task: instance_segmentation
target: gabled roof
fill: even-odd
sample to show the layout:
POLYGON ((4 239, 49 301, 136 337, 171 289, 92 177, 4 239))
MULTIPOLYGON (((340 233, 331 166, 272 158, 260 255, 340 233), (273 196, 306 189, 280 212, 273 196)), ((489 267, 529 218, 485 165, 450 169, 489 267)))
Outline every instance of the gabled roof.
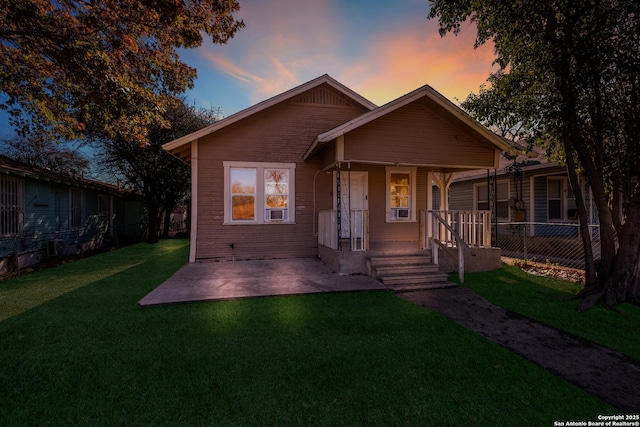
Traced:
MULTIPOLYGON (((516 164, 518 168, 527 173, 537 173, 546 169, 554 169, 560 167, 558 163, 549 159, 546 155, 544 150, 535 146, 529 150, 524 146, 517 143, 509 143, 511 148, 505 152, 502 152, 499 158, 499 165, 495 172, 499 176, 508 174, 508 168, 516 164)), ((459 172, 453 177, 452 182, 457 182, 470 181, 486 177, 486 170, 472 170, 474 171, 459 172)))
POLYGON ((91 189, 120 195, 125 194, 133 195, 134 192, 122 188, 108 183, 88 179, 81 177, 76 177, 59 173, 18 161, 4 155, 0 155, 0 174, 12 175, 27 178, 37 179, 71 186, 91 189))
POLYGON ((166 151, 172 151, 232 124, 284 101, 285 101, 316 87, 325 84, 330 86, 355 102, 369 110, 376 108, 377 106, 368 100, 326 74, 315 79, 280 94, 252 106, 248 108, 223 119, 207 127, 167 143, 162 146, 166 151))
POLYGON ((318 136, 304 154, 303 159, 307 158, 322 144, 333 140, 347 133, 398 109, 422 98, 427 98, 436 104, 464 124, 472 131, 491 143, 501 150, 508 150, 509 146, 504 140, 483 126, 473 119, 462 110, 427 84, 401 97, 373 110, 351 120, 318 136))

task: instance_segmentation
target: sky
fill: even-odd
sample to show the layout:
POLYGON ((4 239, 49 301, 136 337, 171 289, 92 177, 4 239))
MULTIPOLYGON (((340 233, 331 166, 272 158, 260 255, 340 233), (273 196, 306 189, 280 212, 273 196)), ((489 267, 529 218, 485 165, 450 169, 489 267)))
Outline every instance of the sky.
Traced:
POLYGON ((478 91, 490 73, 495 71, 493 45, 473 49, 477 29, 471 25, 464 27, 458 36, 450 34, 441 39, 436 21, 427 19, 430 4, 424 0, 239 0, 242 9, 235 15, 247 24, 224 46, 205 41, 201 48, 180 52, 184 61, 199 71, 194 88, 186 94, 200 108, 220 108, 223 116, 227 116, 320 76, 327 74, 376 104, 382 105, 426 84, 432 87, 454 102, 464 100, 469 93, 478 91))
MULTIPOLYGON (((430 4, 425 0, 239 0, 241 10, 234 15, 246 24, 226 45, 216 45, 206 39, 200 48, 179 51, 182 61, 197 69, 198 77, 186 96, 200 109, 216 108, 225 117, 322 75, 327 74, 376 104, 382 105, 426 84, 456 103, 465 99, 470 92, 477 92, 490 73, 496 69, 492 44, 473 49, 476 31, 472 25, 465 26, 457 37, 451 34, 441 39, 436 21, 427 19, 430 4)), ((0 116, 0 137, 8 137, 11 133, 6 124, 6 118, 0 116)))

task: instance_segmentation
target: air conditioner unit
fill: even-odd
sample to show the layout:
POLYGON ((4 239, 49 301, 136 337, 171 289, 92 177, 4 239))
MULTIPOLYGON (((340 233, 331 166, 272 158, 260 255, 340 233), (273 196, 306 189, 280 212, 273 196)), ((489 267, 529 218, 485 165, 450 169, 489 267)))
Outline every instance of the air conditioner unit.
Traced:
POLYGON ((268 219, 271 220, 283 220, 285 219, 284 215, 284 211, 282 210, 269 209, 269 214, 268 219))
POLYGON ((409 209, 398 209, 397 212, 397 217, 400 218, 409 218, 409 209))
POLYGON ((66 242, 61 239, 54 239, 56 240, 49 241, 47 247, 47 256, 61 256, 65 254, 67 247, 66 242))

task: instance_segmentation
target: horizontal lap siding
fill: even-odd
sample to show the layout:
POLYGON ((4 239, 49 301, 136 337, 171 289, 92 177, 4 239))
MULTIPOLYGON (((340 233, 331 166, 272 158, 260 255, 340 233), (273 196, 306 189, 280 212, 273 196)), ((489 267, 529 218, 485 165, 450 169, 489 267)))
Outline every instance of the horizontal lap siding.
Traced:
MULTIPOLYGON (((452 183, 449 189, 449 210, 472 210, 476 209, 474 202, 474 183, 482 183, 486 184, 486 178, 483 180, 478 180, 455 183, 452 183)), ((439 209, 438 205, 437 209, 439 209)))
MULTIPOLYGON (((317 255, 317 238, 314 234, 314 207, 313 186, 315 174, 321 167, 319 158, 303 163, 301 158, 316 136, 361 114, 363 110, 353 107, 337 107, 290 103, 273 107, 244 119, 200 140, 198 147, 198 213, 196 258, 203 259, 231 258, 242 259, 305 257, 317 255), (224 176, 223 161, 271 162, 296 163, 295 178, 295 194, 296 224, 223 225, 224 211, 224 176)), ((316 190, 315 211, 332 208, 330 175, 319 173, 316 177, 316 190)))
POLYGON ((484 144, 459 125, 445 119, 421 102, 416 101, 369 123, 345 135, 345 159, 408 164, 419 164, 443 166, 466 166, 493 167, 495 156, 495 149, 484 144))
MULTIPOLYGON (((390 242, 417 242, 419 237, 419 222, 386 222, 386 171, 384 166, 362 165, 352 165, 352 171, 368 171, 368 198, 370 241, 373 243, 390 242)), ((426 169, 418 168, 417 172, 416 207, 418 211, 426 209, 426 189, 427 173, 426 169)), ((416 221, 419 217, 418 212, 416 214, 416 221)))

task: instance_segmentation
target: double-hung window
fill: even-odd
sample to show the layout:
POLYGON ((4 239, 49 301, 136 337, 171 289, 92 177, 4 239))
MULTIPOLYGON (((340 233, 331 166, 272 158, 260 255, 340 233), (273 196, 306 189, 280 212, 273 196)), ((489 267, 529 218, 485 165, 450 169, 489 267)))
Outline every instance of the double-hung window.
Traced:
POLYGON ((547 177, 547 212, 549 221, 566 221, 577 220, 577 210, 575 198, 573 192, 569 187, 567 178, 562 177, 547 177))
POLYGON ((408 221, 416 221, 416 168, 406 167, 386 167, 386 202, 387 222, 408 221))
POLYGON ((486 183, 478 184, 475 185, 475 206, 477 210, 494 210, 493 200, 495 198, 496 202, 495 209, 496 218, 500 221, 509 221, 509 198, 510 200, 509 184, 509 180, 501 180, 497 182, 495 194, 491 195, 488 192, 488 187, 486 183))
POLYGON ((22 178, 11 176, 0 176, 0 236, 5 235, 15 235, 21 233, 23 224, 23 214, 24 210, 23 203, 23 189, 24 182, 22 178))
POLYGON ((295 171, 295 163, 263 163, 235 162, 229 161, 223 163, 225 171, 224 224, 251 224, 290 223, 295 221, 294 193, 295 171))

